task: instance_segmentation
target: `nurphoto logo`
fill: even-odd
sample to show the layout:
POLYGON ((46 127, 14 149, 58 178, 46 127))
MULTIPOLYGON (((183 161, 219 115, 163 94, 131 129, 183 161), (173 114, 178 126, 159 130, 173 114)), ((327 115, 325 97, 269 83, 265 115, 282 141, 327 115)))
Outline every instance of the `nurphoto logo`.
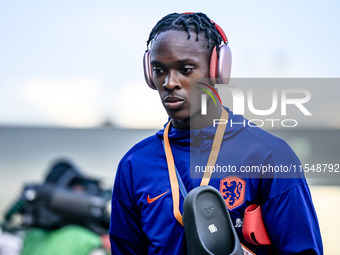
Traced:
MULTIPOLYGON (((246 112, 259 117, 250 119, 247 121, 230 123, 230 125, 240 125, 254 127, 261 127, 266 124, 272 127, 279 125, 282 127, 296 127, 298 124, 298 120, 291 118, 281 118, 283 117, 287 117, 288 113, 287 108, 297 110, 304 116, 310 116, 313 114, 307 109, 306 105, 311 99, 311 93, 309 90, 300 88, 283 88, 277 89, 275 88, 271 89, 271 95, 266 97, 265 100, 270 105, 265 108, 260 109, 255 106, 254 100, 263 101, 263 95, 257 99, 254 92, 255 89, 247 89, 245 92, 239 88, 229 84, 216 84, 215 88, 203 82, 196 82, 205 87, 196 87, 205 92, 201 97, 201 115, 205 115, 209 114, 207 109, 208 101, 208 96, 214 101, 215 106, 222 105, 222 95, 228 94, 231 95, 232 101, 233 114, 244 115, 246 112), (279 113, 280 118, 270 118, 269 116, 275 113, 279 113)), ((229 120, 219 119, 214 119, 213 123, 214 127, 220 123, 227 124, 229 120)), ((224 103, 230 103, 232 102, 223 102, 224 103)))

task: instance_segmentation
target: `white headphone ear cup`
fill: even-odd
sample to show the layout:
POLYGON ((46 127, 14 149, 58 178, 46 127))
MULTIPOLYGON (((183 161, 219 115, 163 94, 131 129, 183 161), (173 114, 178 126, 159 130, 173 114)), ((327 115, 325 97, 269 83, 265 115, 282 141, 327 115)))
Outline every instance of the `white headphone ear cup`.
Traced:
POLYGON ((216 71, 216 83, 223 84, 228 84, 230 79, 231 71, 232 60, 232 56, 230 48, 228 45, 225 44, 220 46, 218 54, 219 56, 216 71))
POLYGON ((144 53, 143 62, 144 74, 145 80, 149 87, 152 89, 156 90, 156 87, 153 81, 152 76, 152 67, 150 61, 151 63, 151 58, 150 51, 148 50, 144 53))

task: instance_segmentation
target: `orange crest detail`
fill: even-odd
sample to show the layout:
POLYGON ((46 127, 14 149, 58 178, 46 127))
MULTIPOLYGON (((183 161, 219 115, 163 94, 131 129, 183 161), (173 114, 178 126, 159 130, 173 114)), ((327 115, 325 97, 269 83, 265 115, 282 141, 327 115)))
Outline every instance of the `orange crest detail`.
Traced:
POLYGON ((242 179, 238 177, 234 176, 230 176, 225 178, 220 181, 220 192, 222 195, 229 210, 231 210, 239 206, 244 202, 245 196, 245 192, 246 182, 242 179))

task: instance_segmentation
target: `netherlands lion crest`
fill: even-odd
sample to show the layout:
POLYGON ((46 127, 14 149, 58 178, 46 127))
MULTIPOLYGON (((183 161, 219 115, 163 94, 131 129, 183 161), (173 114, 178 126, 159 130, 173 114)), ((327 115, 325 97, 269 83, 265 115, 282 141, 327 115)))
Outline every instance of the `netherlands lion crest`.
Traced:
POLYGON ((220 192, 222 195, 229 210, 231 210, 239 206, 244 202, 245 196, 245 190, 246 182, 242 179, 238 177, 234 176, 230 176, 225 178, 220 181, 220 192))

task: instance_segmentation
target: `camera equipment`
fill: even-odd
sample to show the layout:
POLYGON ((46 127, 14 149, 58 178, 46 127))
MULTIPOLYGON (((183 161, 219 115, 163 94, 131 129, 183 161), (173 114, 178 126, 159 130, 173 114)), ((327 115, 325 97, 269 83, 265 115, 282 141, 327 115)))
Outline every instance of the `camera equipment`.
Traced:
POLYGON ((48 175, 44 184, 28 184, 24 186, 22 193, 19 199, 8 211, 5 216, 5 223, 3 227, 10 229, 15 227, 12 221, 14 215, 18 214, 21 215, 21 223, 15 228, 25 228, 38 227, 48 229, 55 229, 66 225, 73 224, 86 227, 99 234, 103 234, 108 232, 110 220, 110 210, 111 191, 102 189, 99 184, 98 180, 82 176, 79 172, 69 165, 58 163, 51 171, 48 175))

